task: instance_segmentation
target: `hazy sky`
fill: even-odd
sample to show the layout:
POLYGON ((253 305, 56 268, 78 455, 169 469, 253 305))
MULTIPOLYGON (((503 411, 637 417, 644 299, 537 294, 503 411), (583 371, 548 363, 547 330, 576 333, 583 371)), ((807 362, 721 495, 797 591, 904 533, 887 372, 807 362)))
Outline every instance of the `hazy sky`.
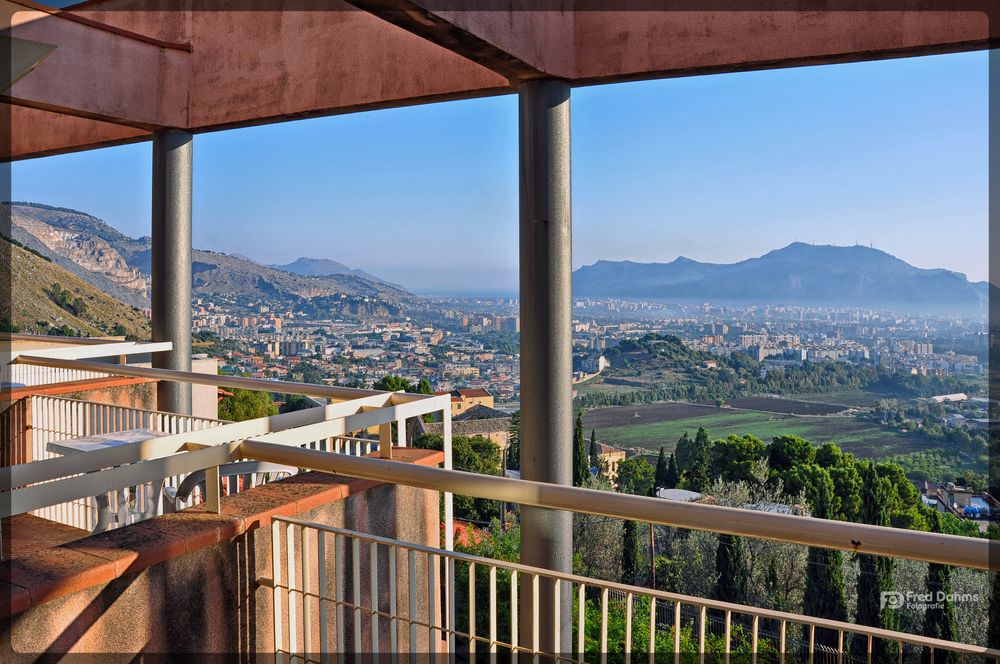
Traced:
MULTIPOLYGON (((796 240, 835 244, 872 244, 920 267, 947 267, 979 280, 987 278, 987 134, 988 118, 987 56, 985 52, 865 63, 698 77, 574 89, 572 102, 573 142, 574 267, 603 259, 669 261, 681 255, 704 261, 728 262, 756 256, 796 240)), ((245 255, 267 263, 288 262, 300 256, 333 258, 422 292, 507 291, 517 288, 517 115, 514 95, 300 121, 196 136, 195 150, 194 246, 245 255)), ((131 236, 150 234, 150 147, 149 143, 14 163, 13 198, 79 209, 102 218, 131 236)))

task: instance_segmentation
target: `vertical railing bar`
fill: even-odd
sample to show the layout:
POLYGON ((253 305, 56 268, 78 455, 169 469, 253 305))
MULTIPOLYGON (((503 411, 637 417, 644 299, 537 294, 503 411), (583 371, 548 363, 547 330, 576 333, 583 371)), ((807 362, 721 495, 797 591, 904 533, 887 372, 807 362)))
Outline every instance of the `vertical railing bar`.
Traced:
POLYGON ((706 606, 700 606, 699 625, 699 661, 704 663, 706 646, 706 625, 707 611, 706 606))
MULTIPOLYGON (((682 618, 682 604, 679 600, 674 603, 674 632, 673 636, 674 646, 675 664, 678 664, 680 660, 680 645, 682 618)), ((651 615, 651 625, 655 625, 654 619, 651 615)), ((651 656, 653 651, 653 647, 651 644, 650 649, 651 656)), ((651 635, 653 630, 651 627, 651 635)))
POLYGON ((437 562, 438 555, 431 553, 427 553, 427 613, 428 635, 428 650, 429 654, 434 655, 437 650, 435 631, 437 627, 435 618, 436 606, 435 600, 437 589, 435 583, 437 562))
POLYGON ((388 552, 389 582, 389 606, 390 620, 389 625, 390 647, 390 660, 391 664, 396 664, 398 657, 398 630, 399 626, 398 613, 397 563, 398 549, 396 546, 390 546, 388 552))
POLYGON ((630 591, 626 596, 626 614, 625 637, 624 643, 625 653, 625 662, 628 664, 631 662, 632 641, 632 623, 633 595, 630 591))
POLYGON ((315 592, 312 583, 312 572, 311 557, 312 551, 309 545, 310 538, 309 533, 310 529, 303 527, 301 531, 301 562, 302 584, 303 589, 302 598, 303 653, 307 658, 314 653, 312 633, 312 605, 315 592))
POLYGON ((752 619, 752 633, 751 654, 752 664, 756 664, 757 659, 759 640, 759 615, 755 614, 752 619))
POLYGON ((516 662, 517 656, 517 649, 519 645, 519 618, 518 595, 518 578, 519 574, 516 570, 512 570, 510 578, 510 594, 511 616, 511 635, 512 657, 516 662))
POLYGON ((561 584, 569 582, 555 577, 553 580, 553 623, 552 627, 553 633, 553 637, 552 642, 555 647, 555 652, 551 653, 555 657, 561 657, 564 653, 561 652, 561 617, 562 613, 561 600, 561 584))
POLYGON ((411 662, 416 662, 417 651, 418 629, 416 622, 417 618, 416 557, 416 552, 410 548, 408 551, 408 593, 409 607, 408 611, 409 633, 409 651, 411 654, 411 662))
POLYGON ((843 647, 844 633, 841 628, 838 632, 837 657, 838 664, 842 664, 843 660, 843 647))
POLYGON ((339 664, 345 664, 347 648, 345 641, 345 608, 344 604, 346 579, 345 559, 345 536, 336 533, 334 542, 335 546, 335 571, 337 628, 336 633, 337 638, 336 645, 339 664))
POLYGON ((489 604, 490 608, 489 615, 489 637, 490 639, 489 650, 491 657, 491 661, 495 661, 497 637, 497 569, 493 564, 489 568, 489 604))
POLYGON ((272 566, 273 608, 274 644, 276 664, 283 659, 279 655, 283 650, 284 641, 282 631, 282 605, 280 595, 281 590, 280 549, 280 521, 274 520, 271 527, 272 543, 272 551, 271 562, 272 566))
MULTIPOLYGON (((449 653, 455 653, 455 634, 457 626, 456 605, 456 592, 455 581, 456 563, 453 557, 448 556, 445 558, 446 564, 447 578, 448 616, 447 626, 448 632, 447 640, 449 653)), ((403 438, 405 443, 405 434, 403 438)))
POLYGON ((608 587, 603 587, 601 593, 601 615, 600 638, 600 659, 603 664, 607 662, 607 645, 608 623, 608 587))
POLYGON ((326 559, 325 550, 326 532, 317 528, 317 551, 318 577, 319 635, 320 639, 319 650, 321 664, 328 664, 328 615, 326 559))
POLYGON ((815 639, 815 629, 816 629, 814 624, 810 624, 809 635, 809 645, 808 660, 810 664, 814 661, 815 639))
POLYGON ((781 664, 784 664, 785 660, 786 642, 786 628, 787 624, 785 620, 780 620, 780 637, 779 635, 780 642, 779 646, 780 652, 780 660, 781 664))
POLYGON ((362 611, 360 557, 360 540, 356 537, 352 537, 352 579, 353 585, 352 598, 354 606, 354 619, 353 632, 354 638, 353 649, 355 656, 355 663, 360 664, 362 660, 362 611))
POLYGON ((578 611, 577 620, 578 624, 577 647, 578 662, 583 663, 585 659, 585 584, 581 583, 578 587, 578 611))
POLYGON ((469 619, 468 630, 470 635, 468 647, 470 661, 474 661, 476 650, 476 591, 475 587, 476 579, 476 565, 473 561, 468 564, 468 577, 469 575, 468 592, 469 619))
POLYGON ((731 611, 727 609, 724 613, 724 618, 725 622, 724 625, 725 632, 724 645, 724 652, 726 664, 730 661, 731 645, 731 611))
POLYGON ((377 542, 371 541, 369 554, 370 580, 371 627, 372 642, 370 651, 376 661, 379 650, 378 641, 379 643, 378 589, 377 542))
POLYGON ((294 525, 289 522, 286 526, 286 563, 288 586, 287 598, 288 626, 289 662, 293 659, 298 650, 296 613, 295 606, 295 595, 299 594, 296 580, 295 561, 294 525))
POLYGON ((540 646, 540 632, 539 609, 539 585, 540 581, 537 574, 532 574, 531 579, 532 605, 532 653, 537 657, 540 646))

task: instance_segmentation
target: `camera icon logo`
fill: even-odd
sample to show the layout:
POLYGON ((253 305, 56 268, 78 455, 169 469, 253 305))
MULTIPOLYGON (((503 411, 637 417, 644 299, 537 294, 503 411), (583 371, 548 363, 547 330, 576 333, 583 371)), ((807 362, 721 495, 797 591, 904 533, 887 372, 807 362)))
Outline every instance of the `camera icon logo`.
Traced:
POLYGON ((881 593, 880 598, 880 608, 899 609, 903 608, 905 601, 905 597, 904 593, 895 591, 886 591, 881 593))

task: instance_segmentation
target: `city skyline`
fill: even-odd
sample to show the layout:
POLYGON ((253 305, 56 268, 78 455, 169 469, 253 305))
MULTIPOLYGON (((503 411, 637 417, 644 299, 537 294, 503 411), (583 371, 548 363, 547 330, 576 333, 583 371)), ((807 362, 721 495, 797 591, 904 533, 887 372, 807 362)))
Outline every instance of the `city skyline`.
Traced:
MULTIPOLYGON (((666 263, 681 255, 704 262, 737 262, 798 241, 822 244, 874 246, 920 268, 950 268, 978 282, 987 278, 987 52, 579 88, 574 91, 574 268, 603 259, 666 263)), ((517 208, 516 98, 509 96, 341 116, 198 136, 195 149, 194 246, 246 256, 266 264, 287 263, 301 256, 334 259, 421 292, 510 292, 516 288, 517 208)), ((128 235, 148 235, 149 144, 140 144, 15 163, 12 198, 74 208, 102 218, 128 235)))

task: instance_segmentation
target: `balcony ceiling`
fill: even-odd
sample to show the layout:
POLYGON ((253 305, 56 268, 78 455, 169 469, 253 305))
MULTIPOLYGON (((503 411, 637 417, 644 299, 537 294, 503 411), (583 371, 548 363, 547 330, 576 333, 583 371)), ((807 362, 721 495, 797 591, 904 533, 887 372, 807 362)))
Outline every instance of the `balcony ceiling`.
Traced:
POLYGON ((690 0, 625 0, 616 11, 595 9, 600 3, 577 0, 543 0, 534 4, 510 0, 205 0, 94 0, 60 13, 25 0, 0 0, 11 36, 57 47, 3 93, 3 108, 9 114, 12 132, 4 147, 4 159, 19 159, 143 140, 156 128, 177 127, 199 132, 386 107, 509 93, 522 81, 542 77, 566 78, 575 85, 887 58, 982 49, 997 45, 1000 21, 990 22, 991 0, 754 0, 739 12, 740 0, 710 2, 690 0))

